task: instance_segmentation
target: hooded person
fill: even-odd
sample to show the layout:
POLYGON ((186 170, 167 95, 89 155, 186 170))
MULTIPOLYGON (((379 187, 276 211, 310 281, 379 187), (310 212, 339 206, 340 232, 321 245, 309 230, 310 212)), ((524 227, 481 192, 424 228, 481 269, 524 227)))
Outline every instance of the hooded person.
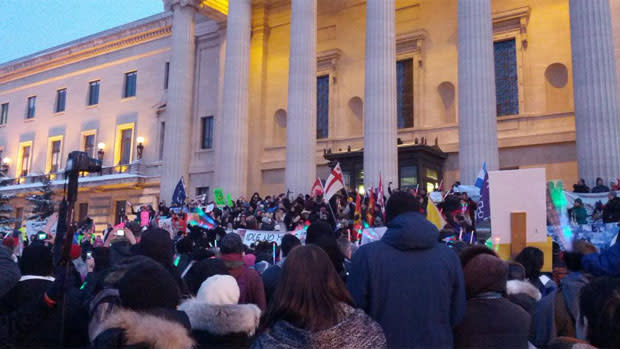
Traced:
POLYGON ((175 310, 181 298, 179 289, 172 275, 158 263, 146 258, 138 258, 122 275, 117 283, 120 306, 95 325, 91 335, 91 340, 93 348, 116 348, 129 346, 139 348, 193 348, 194 342, 189 334, 190 324, 185 313, 175 310))
POLYGON ((259 325, 261 311, 255 304, 238 304, 240 292, 237 282, 231 275, 214 275, 205 280, 201 285, 195 298, 191 298, 180 305, 179 309, 187 314, 192 328, 192 335, 200 348, 218 347, 235 347, 240 348, 249 347, 251 338, 259 325))
POLYGON ((357 306, 363 309, 382 326, 389 347, 451 347, 453 343, 453 329, 462 319, 465 313, 465 293, 462 270, 458 257, 450 248, 438 242, 439 233, 436 227, 419 212, 419 202, 410 194, 403 192, 394 192, 388 201, 386 210, 387 230, 381 240, 363 245, 353 254, 350 274, 347 280, 348 288, 357 306))
POLYGON ((228 233, 222 238, 220 247, 221 255, 220 259, 224 262, 230 275, 236 279, 240 289, 240 295, 239 304, 255 304, 263 311, 266 307, 266 302, 263 282, 257 271, 249 268, 244 264, 243 257, 244 246, 240 236, 235 233, 228 233))
POLYGON ((459 348, 528 348, 528 338, 531 320, 529 315, 524 309, 505 298, 506 285, 509 265, 491 253, 479 253, 467 261, 463 268, 467 298, 467 308, 464 320, 454 330, 454 347, 459 348))

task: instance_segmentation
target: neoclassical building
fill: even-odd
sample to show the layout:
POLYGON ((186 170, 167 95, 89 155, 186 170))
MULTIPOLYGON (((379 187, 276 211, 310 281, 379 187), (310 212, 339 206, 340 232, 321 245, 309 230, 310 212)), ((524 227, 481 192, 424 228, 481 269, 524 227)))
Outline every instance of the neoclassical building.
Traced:
MULTIPOLYGON (((183 176, 193 197, 220 188, 234 196, 251 193, 307 192, 317 176, 325 178, 333 161, 341 161, 347 186, 377 186, 380 176, 386 185, 435 187, 440 181, 472 183, 484 162, 490 170, 545 167, 548 179, 560 179, 570 185, 581 175, 591 184, 597 176, 609 179, 620 176, 620 126, 618 78, 620 58, 620 0, 164 0, 165 12, 0 65, 0 147, 3 176, 0 192, 24 195, 38 189, 43 178, 50 176, 60 191, 68 152, 80 149, 103 160, 104 172, 82 177, 78 215, 94 217, 97 223, 112 221, 126 204, 169 202, 175 183, 183 176)), ((18 198, 16 216, 22 215, 27 203, 18 198)))

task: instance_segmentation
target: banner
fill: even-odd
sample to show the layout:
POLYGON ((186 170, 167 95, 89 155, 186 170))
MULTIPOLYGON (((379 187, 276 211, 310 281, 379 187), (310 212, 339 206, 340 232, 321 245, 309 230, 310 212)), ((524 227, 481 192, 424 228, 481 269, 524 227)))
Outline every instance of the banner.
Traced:
MULTIPOLYGON (((609 248, 618 234, 620 228, 619 228, 617 223, 591 223, 593 224, 575 225, 569 225, 568 227, 574 239, 585 240, 590 242, 602 252, 609 248)), ((547 235, 551 237, 554 242, 558 243, 561 249, 565 250, 567 246, 564 246, 563 237, 558 235, 558 230, 556 226, 547 226, 547 235)))
POLYGON ((287 234, 291 234, 295 236, 303 243, 305 243, 306 237, 306 233, 307 227, 303 227, 293 231, 289 231, 283 232, 275 230, 275 231, 252 230, 242 229, 238 229, 234 232, 242 237, 243 243, 248 246, 255 243, 262 241, 275 242, 279 245, 281 245, 281 241, 283 236, 287 234))
MULTIPOLYGON (((597 202, 600 201, 604 206, 608 200, 608 192, 600 193, 576 193, 572 192, 564 191, 564 195, 567 203, 567 208, 570 208, 574 206, 574 203, 577 198, 581 199, 589 215, 591 215, 597 202)), ((620 196, 620 190, 615 193, 620 196)))
POLYGON ((226 202, 223 191, 221 188, 215 188, 214 191, 214 200, 217 206, 225 206, 226 204, 226 202))

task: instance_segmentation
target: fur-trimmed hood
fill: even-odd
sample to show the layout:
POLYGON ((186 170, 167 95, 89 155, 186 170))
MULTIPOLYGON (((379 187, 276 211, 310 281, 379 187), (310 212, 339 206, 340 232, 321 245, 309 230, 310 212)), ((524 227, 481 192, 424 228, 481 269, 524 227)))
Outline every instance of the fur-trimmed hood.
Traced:
POLYGON ((220 336, 232 334, 242 333, 253 336, 259 324, 261 311, 256 305, 252 304, 212 305, 202 302, 195 298, 193 298, 186 301, 179 306, 179 310, 184 311, 189 318, 191 324, 192 330, 206 331, 214 335, 220 336))
POLYGON ((516 280, 510 280, 507 282, 506 291, 507 295, 513 295, 524 294, 538 301, 543 297, 540 292, 535 286, 530 283, 526 281, 516 280))
POLYGON ((153 315, 144 313, 140 313, 125 309, 121 309, 113 313, 96 328, 94 332, 95 341, 97 341, 98 336, 108 330, 115 329, 119 329, 123 330, 125 341, 125 345, 134 345, 141 344, 153 348, 179 348, 188 349, 192 348, 195 344, 187 329, 177 322, 153 315))

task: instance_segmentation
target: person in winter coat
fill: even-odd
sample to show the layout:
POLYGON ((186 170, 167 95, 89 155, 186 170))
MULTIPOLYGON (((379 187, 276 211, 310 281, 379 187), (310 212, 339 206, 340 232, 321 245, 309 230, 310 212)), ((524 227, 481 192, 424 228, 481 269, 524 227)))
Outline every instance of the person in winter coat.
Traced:
POLYGON ((564 252, 563 257, 566 266, 570 273, 563 278, 555 291, 544 297, 538 304, 533 319, 535 326, 532 330, 531 343, 540 347, 544 347, 548 345, 558 337, 569 337, 576 338, 576 321, 580 315, 579 302, 579 296, 582 288, 589 283, 589 277, 582 272, 581 262, 582 254, 577 252, 564 252))
POLYGON ((180 292, 173 276, 158 263, 147 258, 141 258, 141 262, 136 264, 124 273, 118 284, 118 293, 122 307, 113 311, 94 326, 91 339, 93 348, 116 348, 129 346, 139 348, 192 348, 195 343, 190 336, 189 331, 191 327, 186 314, 175 309, 180 301, 180 292))
POLYGON ((226 347, 245 348, 249 347, 251 338, 254 334, 259 324, 261 312, 255 304, 238 304, 240 292, 237 282, 231 275, 214 275, 203 282, 197 294, 196 298, 192 298, 184 302, 179 306, 179 310, 185 312, 189 318, 192 329, 192 335, 200 348, 221 348, 226 347))
POLYGON ((241 293, 239 301, 240 304, 255 304, 263 311, 266 307, 266 302, 263 282, 258 272, 247 267, 243 261, 243 257, 244 245, 239 235, 235 233, 229 233, 224 236, 221 241, 220 250, 222 254, 220 258, 226 266, 229 272, 238 282, 241 293))
POLYGON ((386 211, 388 228, 381 240, 361 246, 353 255, 350 274, 347 281, 349 289, 358 307, 363 309, 383 327, 389 347, 451 347, 453 343, 453 329, 462 319, 465 313, 465 293, 462 269, 456 254, 443 244, 438 243, 439 233, 436 227, 419 213, 419 203, 413 196, 404 192, 394 192, 388 201, 386 211))
POLYGON ((608 197, 608 201, 605 205, 603 209, 603 223, 612 223, 620 221, 620 198, 616 197, 616 192, 609 192, 608 197))
POLYGON ((208 278, 215 275, 229 275, 227 268, 222 260, 214 258, 208 258, 195 263, 189 270, 184 277, 185 282, 191 295, 196 296, 203 282, 208 278))
POLYGON ((531 319, 529 315, 524 309, 505 298, 506 285, 509 265, 491 253, 480 253, 465 263, 463 267, 467 296, 467 310, 464 320, 456 328, 454 332, 454 347, 459 348, 528 348, 528 337, 531 319))
MULTIPOLYGON (((50 249, 46 246, 42 244, 35 244, 24 248, 20 261, 20 265, 23 275, 20 280, 0 301, 0 313, 7 314, 18 311, 20 308, 41 298, 45 291, 50 288, 54 280, 53 274, 52 255, 50 249)), ((50 347, 59 345, 60 318, 59 313, 55 313, 36 327, 36 330, 30 331, 22 336, 15 338, 15 343, 21 347, 50 347)))
POLYGON ((0 298, 4 296, 8 292, 12 289, 15 284, 20 280, 21 274, 18 266, 12 258, 12 252, 8 249, 2 245, 0 245, 0 298))
MULTIPOLYGON (((584 256, 582 257, 581 264, 584 271, 593 275, 594 276, 611 276, 615 277, 620 276, 620 239, 617 239, 615 243, 605 251, 598 254, 596 248, 592 247, 581 248, 580 251, 584 256)), ((579 249, 576 245, 574 249, 579 249)))
POLYGON ((573 185, 573 192, 576 193, 590 193, 590 188, 585 184, 585 180, 582 178, 580 178, 578 182, 578 183, 573 185))
POLYGON ((598 348, 620 348, 620 315, 620 279, 604 277, 594 280, 582 288, 579 303, 579 307, 581 312, 580 317, 577 322, 577 337, 580 339, 587 339, 590 344, 598 348))
POLYGON ((525 269, 521 264, 514 262, 508 262, 509 270, 508 280, 506 286, 506 297, 512 302, 522 307, 531 316, 533 315, 538 301, 542 298, 540 291, 532 284, 526 281, 525 276, 525 269))
POLYGON ((574 203, 573 207, 570 211, 570 214, 577 224, 586 224, 587 222, 587 212, 585 208, 581 199, 577 198, 574 203))
POLYGON ((253 348, 386 348, 386 341, 381 327, 360 309, 354 309, 353 301, 343 282, 339 277, 325 252, 313 244, 294 248, 288 256, 284 264, 280 281, 277 286, 273 299, 265 313, 261 327, 263 331, 252 345, 253 348))
POLYGON ((281 275, 282 270, 282 266, 286 258, 292 249, 296 247, 301 245, 300 240, 295 236, 291 234, 286 234, 282 237, 281 244, 282 259, 276 264, 270 267, 261 275, 263 280, 264 285, 267 304, 269 304, 274 292, 276 287, 279 282, 281 275))
POLYGON ((594 193, 601 193, 610 192, 609 187, 605 186, 603 183, 603 182, 602 178, 598 177, 596 180, 596 185, 592 190, 591 192, 594 193))
POLYGON ((555 290, 556 286, 555 282, 549 277, 541 273, 541 270, 544 264, 544 252, 538 248, 532 247, 526 247, 515 257, 515 261, 523 265, 526 271, 526 280, 537 287, 543 296, 549 294, 555 290))

